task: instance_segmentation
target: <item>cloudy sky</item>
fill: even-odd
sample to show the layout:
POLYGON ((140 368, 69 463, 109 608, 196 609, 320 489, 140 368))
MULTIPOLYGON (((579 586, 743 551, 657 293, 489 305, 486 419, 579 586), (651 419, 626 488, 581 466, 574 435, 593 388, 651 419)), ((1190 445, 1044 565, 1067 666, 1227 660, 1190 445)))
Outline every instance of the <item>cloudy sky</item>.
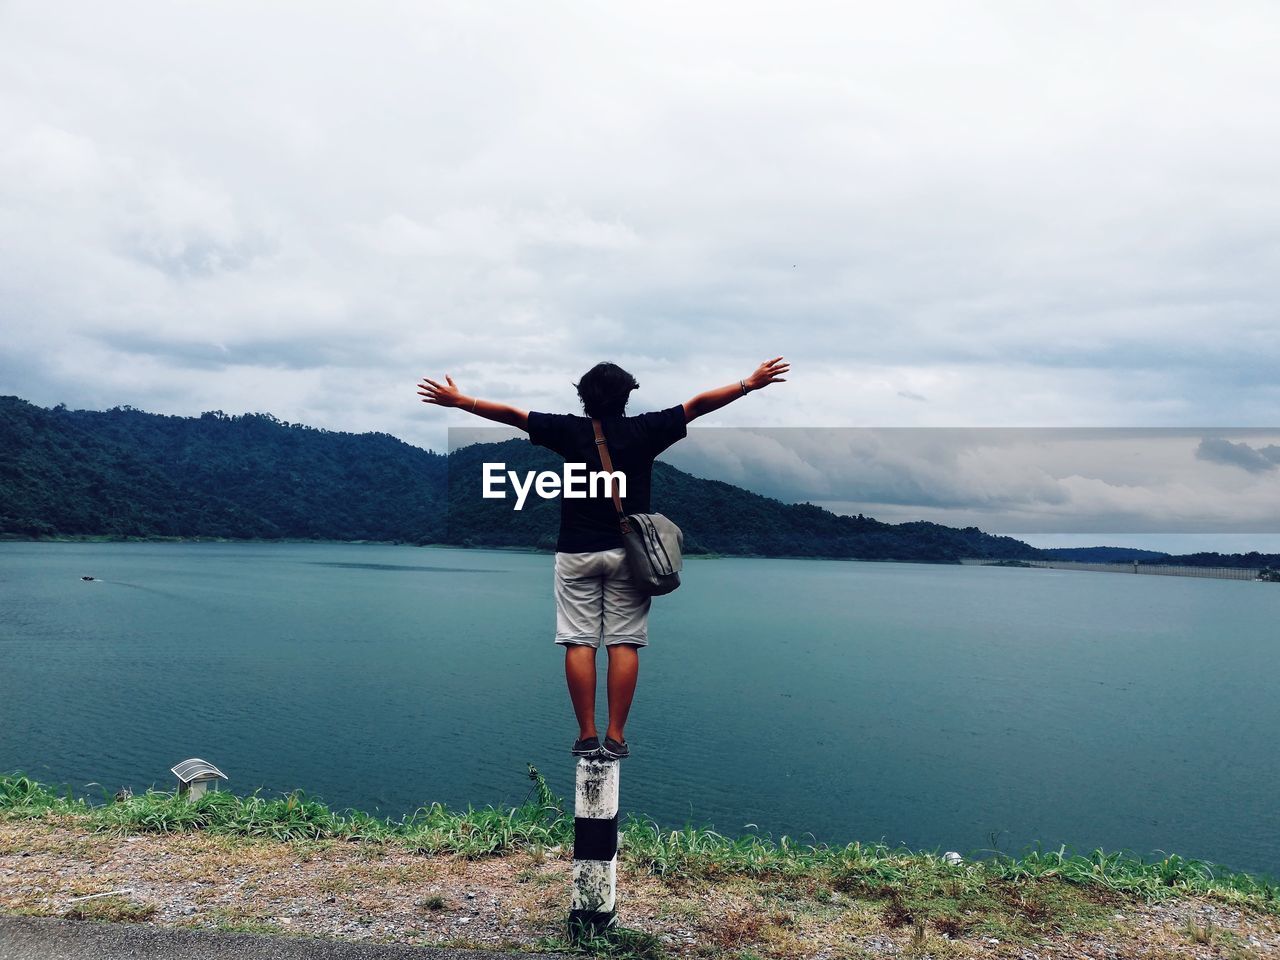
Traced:
MULTIPOLYGON (((638 375, 637 407, 665 407, 784 353, 795 365, 790 382, 736 404, 706 422, 735 427, 1265 427, 1279 423, 1280 126, 1273 93, 1280 88, 1280 7, 1270 3, 680 3, 53 4, 0 2, 0 393, 94 409, 123 404, 174 414, 258 411, 333 429, 384 431, 439 450, 461 415, 419 405, 413 382, 449 371, 465 391, 535 409, 572 409, 572 379, 597 359, 614 358, 638 375)), ((1193 464, 1260 481, 1280 472, 1198 459, 1200 436, 1186 448, 1193 464)))

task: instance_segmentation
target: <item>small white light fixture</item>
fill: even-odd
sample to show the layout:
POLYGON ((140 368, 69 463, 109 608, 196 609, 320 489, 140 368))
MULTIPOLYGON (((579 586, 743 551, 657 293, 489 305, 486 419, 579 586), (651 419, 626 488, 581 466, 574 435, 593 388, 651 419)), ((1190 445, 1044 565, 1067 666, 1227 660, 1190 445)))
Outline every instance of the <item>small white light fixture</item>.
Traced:
POLYGON ((179 796, 184 796, 193 801, 198 799, 211 787, 216 790, 218 779, 227 780, 227 776, 211 763, 199 758, 190 758, 172 767, 171 771, 177 776, 179 783, 178 790, 179 796))

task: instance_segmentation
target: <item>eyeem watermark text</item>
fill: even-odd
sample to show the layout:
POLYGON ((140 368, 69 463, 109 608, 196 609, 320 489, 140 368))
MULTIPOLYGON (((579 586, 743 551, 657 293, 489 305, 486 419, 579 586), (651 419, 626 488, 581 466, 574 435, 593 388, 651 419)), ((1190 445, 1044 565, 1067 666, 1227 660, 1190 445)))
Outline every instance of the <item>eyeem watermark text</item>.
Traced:
POLYGON ((515 511, 522 509, 531 490, 544 499, 553 499, 558 496, 573 499, 584 499, 588 497, 612 498, 615 484, 619 498, 626 498, 626 475, 619 471, 588 471, 585 463, 564 463, 562 474, 551 471, 527 471, 523 478, 515 471, 507 471, 504 462, 485 462, 483 466, 482 497, 488 499, 505 499, 507 495, 506 486, 509 482, 516 495, 515 511))

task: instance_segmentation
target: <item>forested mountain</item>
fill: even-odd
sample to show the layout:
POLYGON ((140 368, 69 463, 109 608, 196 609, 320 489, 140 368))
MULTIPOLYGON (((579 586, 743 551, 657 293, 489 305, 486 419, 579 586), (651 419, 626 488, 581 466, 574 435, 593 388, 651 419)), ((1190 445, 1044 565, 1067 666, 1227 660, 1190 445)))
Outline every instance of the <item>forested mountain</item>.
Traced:
POLYGON ((1162 565, 1253 568, 1280 567, 1280 554, 1264 554, 1256 552, 1229 554, 1206 552, 1178 555, 1144 549, 1102 546, 1081 548, 1046 548, 1041 550, 1044 559, 1053 559, 1095 563, 1130 563, 1162 565))
POLYGON ((1164 563, 1185 566, 1257 568, 1267 568, 1280 569, 1280 554, 1265 554, 1254 551, 1244 553, 1224 554, 1216 552, 1203 552, 1171 556, 1163 560, 1139 560, 1140 563, 1164 563))
MULTIPOLYGON (((524 440, 465 447, 445 457, 380 433, 350 434, 283 422, 268 414, 229 415, 213 411, 196 418, 156 415, 125 407, 100 412, 38 407, 15 397, 0 397, 0 537, 79 536, 363 540, 553 549, 558 525, 558 503, 531 496, 522 511, 513 511, 511 501, 481 499, 481 463, 500 460, 516 471, 561 469, 557 456, 524 440)), ((1104 548, 1039 550, 1015 539, 925 522, 887 524, 867 517, 837 515, 810 504, 786 504, 719 481, 700 479, 659 461, 654 468, 653 508, 674 518, 685 532, 687 552, 952 562, 964 557, 1029 559, 1104 551, 1150 563, 1167 559, 1151 551, 1104 548)), ((1216 565, 1280 563, 1276 557, 1210 555, 1168 560, 1216 565)))
POLYGON ((1170 555, 1164 552, 1133 548, 1104 546, 1094 547, 1060 548, 1042 548, 1045 558, 1082 562, 1105 563, 1148 562, 1166 562, 1170 555))
POLYGON ((409 540, 439 540, 443 530, 446 457, 414 447, 386 434, 355 435, 284 423, 267 414, 232 416, 213 411, 196 418, 155 415, 126 407, 100 412, 40 408, 14 397, 0 398, 0 533, 24 536, 80 535, 409 540))

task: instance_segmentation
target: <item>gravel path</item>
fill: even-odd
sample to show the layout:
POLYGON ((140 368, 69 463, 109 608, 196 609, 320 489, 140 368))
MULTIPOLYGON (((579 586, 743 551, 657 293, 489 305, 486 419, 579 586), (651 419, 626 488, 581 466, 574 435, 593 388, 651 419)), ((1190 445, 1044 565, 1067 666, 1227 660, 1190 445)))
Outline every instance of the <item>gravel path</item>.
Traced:
MULTIPOLYGON (((367 945, 386 944, 550 953, 563 950, 572 863, 568 851, 524 852, 479 860, 414 854, 394 845, 334 841, 284 843, 192 834, 113 836, 90 832, 69 817, 64 821, 0 821, 0 913, 77 920, 109 920, 147 928, 282 935, 280 950, 298 936, 367 945)), ((1007 943, 974 934, 950 938, 941 931, 891 924, 882 904, 812 885, 733 877, 712 881, 652 876, 619 866, 620 923, 649 935, 667 956, 695 958, 817 958, 821 960, 885 956, 934 957, 1015 957, 1019 960, 1143 958, 1280 959, 1280 917, 1238 910, 1229 904, 1190 899, 1151 904, 1118 902, 1107 930, 1084 933, 1051 933, 1038 943, 1007 943)))

